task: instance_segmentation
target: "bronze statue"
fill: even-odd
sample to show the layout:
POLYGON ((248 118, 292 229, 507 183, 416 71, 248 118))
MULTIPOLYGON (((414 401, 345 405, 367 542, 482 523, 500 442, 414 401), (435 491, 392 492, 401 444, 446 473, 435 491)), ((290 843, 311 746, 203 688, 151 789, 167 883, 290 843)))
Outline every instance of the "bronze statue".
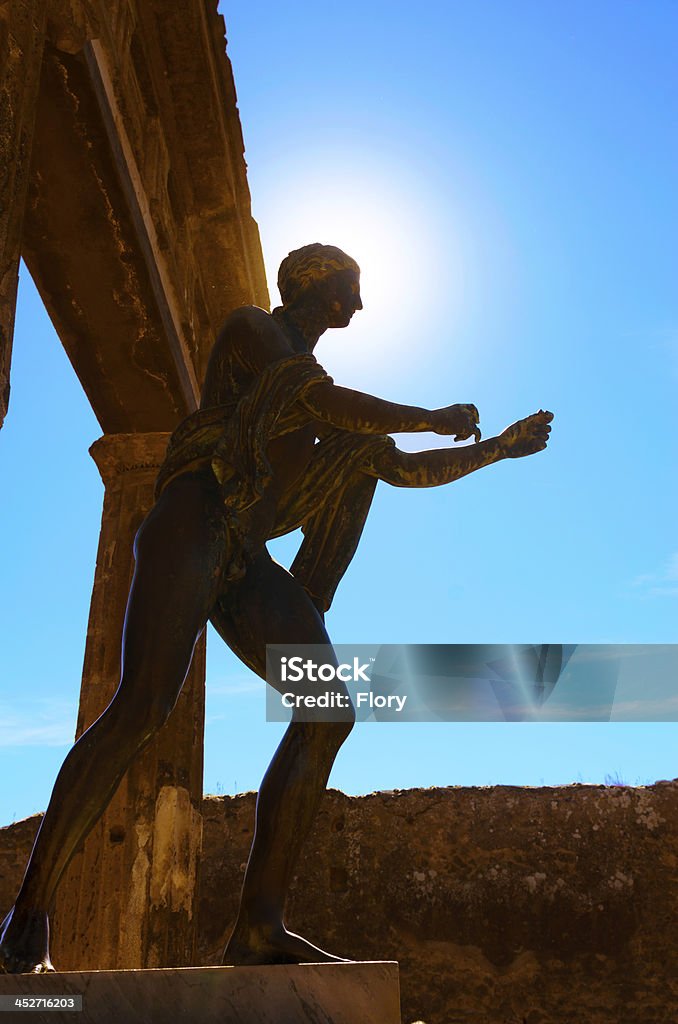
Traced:
MULTIPOLYGON (((467 403, 434 410, 400 405, 335 385, 311 354, 325 329, 346 327, 361 304, 358 264, 336 247, 313 244, 290 253, 281 265, 278 280, 283 304, 270 314, 255 306, 238 309, 229 316, 211 353, 199 410, 186 419, 173 434, 158 478, 156 502, 135 539, 136 566, 126 613, 121 680, 111 704, 70 750, 60 771, 15 904, 3 923, 0 942, 0 969, 9 972, 50 972, 48 908, 60 877, 78 847, 103 812, 129 764, 169 716, 184 682, 196 641, 209 619, 229 646, 254 671, 265 678, 265 644, 329 644, 323 617, 357 546, 378 479, 401 487, 437 487, 502 459, 529 455, 546 448, 552 413, 540 411, 510 426, 500 436, 481 441, 476 406, 467 403), (389 433, 431 431, 476 444, 414 453, 399 451, 389 433), (289 573, 269 556, 266 541, 302 525, 305 538, 289 573)), ((315 816, 335 757, 353 723, 292 720, 262 781, 257 803, 255 834, 245 876, 238 919, 223 955, 226 965, 339 960, 284 928, 285 896, 303 843, 315 816)))

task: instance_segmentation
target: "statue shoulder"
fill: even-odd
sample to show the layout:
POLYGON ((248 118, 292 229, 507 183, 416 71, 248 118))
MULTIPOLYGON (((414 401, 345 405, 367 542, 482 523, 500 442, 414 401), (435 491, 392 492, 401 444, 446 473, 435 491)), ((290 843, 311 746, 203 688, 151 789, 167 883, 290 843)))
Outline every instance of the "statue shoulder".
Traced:
POLYGON ((259 307, 252 305, 237 308, 227 318, 218 336, 215 348, 223 352, 228 351, 241 362, 255 371, 259 371, 272 362, 284 358, 293 352, 287 339, 270 313, 259 307))
POLYGON ((231 312, 225 321, 218 335, 209 357, 201 398, 201 405, 216 405, 225 401, 234 380, 257 376, 270 364, 293 354, 288 340, 267 310, 252 305, 239 307, 231 312))
POLYGON ((224 323, 224 328, 231 327, 236 327, 240 325, 250 325, 254 327, 263 327, 273 324, 273 320, 270 313, 264 309, 255 305, 244 305, 233 310, 229 315, 224 323))
POLYGON ((262 308, 254 305, 246 305, 233 310, 226 319, 219 333, 218 342, 222 339, 233 342, 241 338, 244 343, 257 341, 261 336, 271 335, 280 337, 281 333, 272 315, 262 308))
POLYGON ((216 345, 236 346, 238 342, 246 344, 254 339, 263 332, 265 333, 275 328, 271 315, 262 308, 253 305, 239 307, 231 312, 224 322, 217 337, 216 345))

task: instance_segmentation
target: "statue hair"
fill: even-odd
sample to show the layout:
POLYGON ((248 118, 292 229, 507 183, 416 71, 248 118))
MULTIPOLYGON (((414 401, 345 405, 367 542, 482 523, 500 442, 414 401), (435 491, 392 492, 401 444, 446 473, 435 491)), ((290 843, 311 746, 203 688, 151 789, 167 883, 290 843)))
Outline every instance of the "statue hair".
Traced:
POLYGON ((283 303, 287 305, 313 283, 319 281, 335 272, 343 270, 352 270, 359 275, 360 269, 356 262, 338 247, 316 243, 311 243, 289 253, 280 266, 278 276, 278 286, 283 303))

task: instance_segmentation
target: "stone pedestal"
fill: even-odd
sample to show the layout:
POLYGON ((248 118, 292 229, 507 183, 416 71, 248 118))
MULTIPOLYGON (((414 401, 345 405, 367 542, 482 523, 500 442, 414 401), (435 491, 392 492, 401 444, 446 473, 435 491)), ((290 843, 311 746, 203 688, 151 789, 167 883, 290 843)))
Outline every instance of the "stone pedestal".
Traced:
MULTIPOLYGON (((39 997, 73 995, 82 995, 82 1012, 30 1011, 30 1021, 52 1024, 165 1024, 169 1021, 198 1024, 400 1024, 398 965, 393 962, 356 962, 358 963, 251 967, 221 967, 167 970, 89 972, 48 975, 0 975, 0 995, 39 997)), ((7 1023, 26 1019, 23 1011, 2 1016, 7 1023)))
MULTIPOLYGON (((202 798, 205 648, 203 639, 198 643, 186 683, 169 721, 128 771, 102 819, 95 826, 59 884, 53 918, 52 956, 62 970, 85 970, 187 967, 194 963, 197 879, 202 836, 201 802, 202 798)), ((122 628, 133 567, 133 540, 140 523, 153 502, 154 481, 165 451, 168 433, 104 435, 91 449, 106 488, 87 638, 77 730, 78 736, 100 715, 110 701, 119 683, 122 628)))

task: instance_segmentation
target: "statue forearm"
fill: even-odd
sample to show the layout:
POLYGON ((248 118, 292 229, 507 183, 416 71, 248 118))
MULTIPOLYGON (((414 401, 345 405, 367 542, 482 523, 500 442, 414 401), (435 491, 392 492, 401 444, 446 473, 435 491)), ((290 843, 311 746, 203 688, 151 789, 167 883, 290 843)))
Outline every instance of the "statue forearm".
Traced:
POLYGON ((479 413, 474 404, 458 404, 432 410, 420 407, 397 404, 361 392, 327 383, 320 383, 305 394, 301 403, 317 420, 345 430, 368 434, 383 434, 430 431, 444 435, 455 435, 455 440, 465 440, 474 435, 478 442, 481 436, 478 423, 479 413))
POLYGON ((335 385, 323 383, 309 389, 302 401, 303 406, 319 421, 328 423, 335 427, 360 433, 379 434, 431 431, 435 429, 433 411, 420 407, 403 405, 389 402, 368 394, 335 385))
POLYGON ((395 486, 406 487, 432 487, 449 483, 481 468, 495 463, 505 458, 506 454, 499 438, 491 438, 475 444, 456 448, 442 448, 410 453, 394 447, 378 454, 367 472, 395 486))

